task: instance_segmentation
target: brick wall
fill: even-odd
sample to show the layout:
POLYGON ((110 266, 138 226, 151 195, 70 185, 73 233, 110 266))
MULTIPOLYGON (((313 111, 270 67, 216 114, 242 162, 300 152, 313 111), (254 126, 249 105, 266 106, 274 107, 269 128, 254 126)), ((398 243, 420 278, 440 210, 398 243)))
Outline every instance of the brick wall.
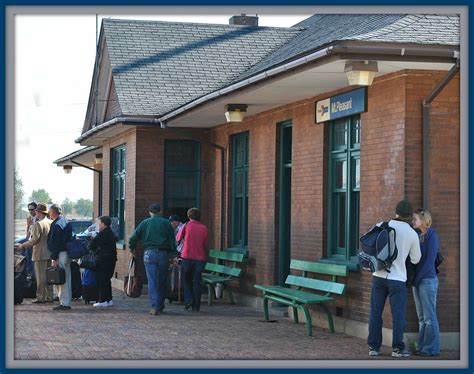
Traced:
MULTIPOLYGON (((230 139, 232 135, 249 130, 249 255, 240 284, 240 291, 256 295, 253 284, 269 284, 278 282, 278 222, 277 123, 292 120, 293 151, 292 160, 291 257, 309 260, 317 260, 326 254, 327 228, 325 207, 327 202, 327 148, 328 124, 314 124, 314 102, 347 91, 346 88, 249 117, 239 124, 223 124, 208 131, 198 129, 164 130, 148 127, 134 128, 104 146, 104 214, 108 213, 109 173, 108 167, 111 147, 127 142, 127 168, 126 241, 137 223, 147 216, 147 207, 153 200, 163 205, 163 163, 164 139, 198 137, 225 147, 225 246, 229 247, 231 227, 230 201, 231 179, 230 139)), ((360 220, 360 232, 364 232, 376 222, 393 217, 395 204, 406 195, 416 207, 422 204, 422 130, 421 101, 446 73, 407 70, 378 78, 368 89, 368 111, 362 114, 360 220)), ((448 257, 442 269, 438 307, 442 331, 459 331, 459 184, 459 79, 455 78, 432 104, 430 134, 431 147, 430 180, 430 204, 434 218, 434 226, 440 235, 441 247, 448 252, 448 257)), ((218 150, 202 144, 201 203, 203 222, 210 228, 210 248, 219 248, 221 216, 221 156, 218 150)), ((332 308, 338 307, 338 315, 366 323, 369 314, 371 274, 366 272, 351 272, 347 281, 349 286, 346 296, 339 298, 332 308)), ((416 316, 410 292, 407 318, 409 322, 408 331, 416 331, 416 316)), ((122 280, 128 260, 123 254, 117 269, 122 280)), ((392 327, 388 306, 384 315, 385 327, 392 327)))
MULTIPOLYGON (((429 189, 429 208, 433 217, 433 226, 439 236, 441 250, 447 253, 445 262, 440 269, 437 308, 441 331, 459 331, 460 305, 460 276, 459 272, 460 256, 460 110, 459 74, 441 91, 430 107, 430 116, 429 189)), ((408 71, 407 86, 407 94, 420 97, 425 97, 446 74, 446 72, 426 72, 408 71)), ((407 112, 420 120, 416 125, 421 133, 421 105, 414 100, 407 102, 407 112)), ((414 173, 406 178, 413 184, 419 184, 421 189, 422 176, 420 168, 420 174, 414 173)))

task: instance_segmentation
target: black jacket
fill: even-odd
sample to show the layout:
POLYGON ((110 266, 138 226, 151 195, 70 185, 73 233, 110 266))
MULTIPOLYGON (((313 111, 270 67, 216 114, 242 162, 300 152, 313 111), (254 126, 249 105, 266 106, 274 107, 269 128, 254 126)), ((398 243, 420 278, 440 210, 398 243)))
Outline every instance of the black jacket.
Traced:
POLYGON ((116 261, 117 257, 116 252, 116 239, 115 235, 112 230, 108 226, 105 229, 99 232, 97 236, 90 241, 89 246, 90 251, 96 254, 98 263, 104 262, 116 261))

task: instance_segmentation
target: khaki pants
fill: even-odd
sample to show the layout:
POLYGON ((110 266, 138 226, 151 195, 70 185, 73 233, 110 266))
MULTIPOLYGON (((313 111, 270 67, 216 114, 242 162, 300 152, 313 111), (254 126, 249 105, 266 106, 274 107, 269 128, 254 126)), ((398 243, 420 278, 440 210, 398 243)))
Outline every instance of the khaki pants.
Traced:
POLYGON ((36 297, 38 301, 47 302, 51 302, 53 299, 53 291, 52 286, 47 285, 46 280, 46 270, 51 260, 41 260, 37 261, 33 261, 36 277, 37 288, 36 293, 36 297))

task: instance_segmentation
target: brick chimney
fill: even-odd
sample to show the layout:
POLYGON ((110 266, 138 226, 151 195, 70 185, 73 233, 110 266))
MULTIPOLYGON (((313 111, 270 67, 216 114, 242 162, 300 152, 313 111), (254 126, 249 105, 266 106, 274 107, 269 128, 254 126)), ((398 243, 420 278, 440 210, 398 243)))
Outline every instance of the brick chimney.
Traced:
POLYGON ((229 20, 229 24, 232 25, 256 26, 258 26, 258 16, 247 16, 246 14, 242 14, 238 16, 232 16, 229 20))

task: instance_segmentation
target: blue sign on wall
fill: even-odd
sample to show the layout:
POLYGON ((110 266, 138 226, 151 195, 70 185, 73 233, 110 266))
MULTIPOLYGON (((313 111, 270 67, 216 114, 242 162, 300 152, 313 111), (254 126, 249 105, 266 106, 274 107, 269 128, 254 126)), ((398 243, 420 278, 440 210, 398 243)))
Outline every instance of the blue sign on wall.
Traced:
POLYGON ((367 87, 361 87, 361 88, 322 100, 318 101, 315 105, 316 123, 328 121, 367 111, 367 87))

